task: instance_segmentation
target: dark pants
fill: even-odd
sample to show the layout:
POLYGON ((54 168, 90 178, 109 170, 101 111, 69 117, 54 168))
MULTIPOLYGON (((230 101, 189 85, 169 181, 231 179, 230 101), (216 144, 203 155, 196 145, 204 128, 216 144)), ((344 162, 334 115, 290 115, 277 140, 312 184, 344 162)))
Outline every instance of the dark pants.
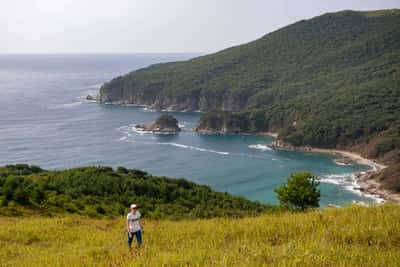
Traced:
POLYGON ((133 232, 135 233, 131 233, 129 234, 128 232, 128 245, 130 249, 132 244, 132 243, 134 235, 136 237, 137 243, 137 247, 139 248, 141 246, 142 242, 142 233, 140 229, 139 231, 133 232))

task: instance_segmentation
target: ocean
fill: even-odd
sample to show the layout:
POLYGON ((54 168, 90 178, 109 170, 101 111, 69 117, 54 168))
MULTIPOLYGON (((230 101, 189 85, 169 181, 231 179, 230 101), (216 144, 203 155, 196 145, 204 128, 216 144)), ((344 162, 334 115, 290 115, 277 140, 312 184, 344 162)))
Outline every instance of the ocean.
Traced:
POLYGON ((361 194, 353 189, 354 182, 351 176, 353 172, 366 170, 370 167, 357 164, 346 166, 336 164, 331 155, 312 153, 269 150, 265 145, 274 141, 272 137, 257 135, 201 135, 191 131, 197 124, 201 114, 194 112, 190 113, 176 112, 158 112, 145 107, 108 105, 85 100, 88 94, 96 95, 102 83, 127 72, 156 63, 188 59, 197 55, 193 54, 72 54, 68 55, 0 55, 0 165, 19 163, 35 164, 47 169, 60 169, 92 165, 121 166, 144 170, 154 175, 185 178, 200 184, 206 184, 218 191, 227 192, 265 203, 274 204, 278 203, 274 189, 286 181, 290 173, 298 171, 311 171, 321 179, 321 207, 330 203, 341 205, 351 204, 354 200, 372 204, 376 199, 361 194), (184 130, 176 135, 158 135, 134 131, 133 125, 152 122, 162 113, 169 113, 176 117, 184 130))

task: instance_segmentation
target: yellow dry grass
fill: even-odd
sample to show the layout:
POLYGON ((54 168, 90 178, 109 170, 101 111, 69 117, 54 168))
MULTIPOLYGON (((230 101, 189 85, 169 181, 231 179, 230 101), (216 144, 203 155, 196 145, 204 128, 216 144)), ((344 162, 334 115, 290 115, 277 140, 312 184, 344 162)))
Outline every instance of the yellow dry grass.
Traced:
POLYGON ((73 216, 52 218, 34 217, 0 217, 0 266, 163 266, 400 266, 400 206, 392 205, 375 207, 352 207, 294 214, 290 213, 267 215, 254 218, 232 219, 223 218, 219 219, 178 221, 143 221, 145 227, 143 248, 129 252, 126 245, 125 222, 124 218, 99 220, 73 216))

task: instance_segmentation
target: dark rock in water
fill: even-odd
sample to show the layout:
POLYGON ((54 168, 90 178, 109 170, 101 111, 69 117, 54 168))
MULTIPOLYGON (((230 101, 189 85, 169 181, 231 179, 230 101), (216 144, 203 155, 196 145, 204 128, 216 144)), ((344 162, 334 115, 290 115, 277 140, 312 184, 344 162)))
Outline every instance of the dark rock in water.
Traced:
POLYGON ((96 99, 91 95, 87 95, 86 100, 90 100, 91 101, 96 99))
POLYGON ((178 132, 182 130, 179 128, 177 119, 171 115, 161 115, 154 123, 147 125, 138 125, 134 126, 137 128, 141 128, 146 131, 150 131, 156 133, 176 134, 178 132))

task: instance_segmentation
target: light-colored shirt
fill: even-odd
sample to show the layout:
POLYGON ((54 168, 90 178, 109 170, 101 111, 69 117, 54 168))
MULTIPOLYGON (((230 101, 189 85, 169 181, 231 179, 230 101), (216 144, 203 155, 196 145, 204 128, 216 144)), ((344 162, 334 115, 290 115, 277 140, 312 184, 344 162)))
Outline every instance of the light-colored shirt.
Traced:
POLYGON ((128 223, 128 227, 130 232, 136 232, 141 230, 141 226, 140 225, 139 220, 141 216, 140 212, 138 211, 137 211, 133 214, 132 212, 128 213, 127 217, 128 223))

